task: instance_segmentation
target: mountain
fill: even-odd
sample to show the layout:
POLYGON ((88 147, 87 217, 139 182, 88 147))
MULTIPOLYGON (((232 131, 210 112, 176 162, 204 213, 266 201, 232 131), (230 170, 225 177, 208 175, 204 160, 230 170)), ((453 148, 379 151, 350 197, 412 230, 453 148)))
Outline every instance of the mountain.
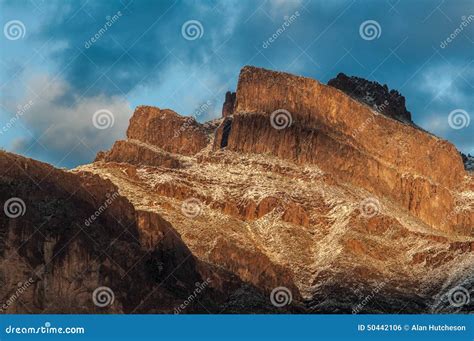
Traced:
POLYGON ((222 118, 201 124, 191 117, 183 117, 172 110, 140 105, 131 117, 126 140, 117 141, 109 151, 99 152, 94 162, 67 172, 14 154, 0 153, 0 188, 2 203, 14 198, 24 201, 19 214, 0 216, 0 299, 12 302, 2 309, 7 312, 234 313, 447 313, 473 311, 474 267, 474 184, 472 173, 466 171, 460 154, 453 145, 414 126, 399 94, 393 92, 388 112, 347 93, 350 87, 359 86, 361 82, 325 85, 313 79, 247 66, 241 70, 237 90, 226 94, 222 118), (103 296, 107 304, 96 301, 103 296))
POLYGON ((396 89, 389 90, 387 85, 381 85, 376 82, 366 80, 362 78, 353 76, 349 77, 343 73, 339 73, 336 78, 334 78, 328 81, 328 85, 339 89, 350 96, 372 107, 376 110, 387 116, 405 123, 415 125, 411 118, 411 114, 406 108, 405 103, 405 99, 396 89))

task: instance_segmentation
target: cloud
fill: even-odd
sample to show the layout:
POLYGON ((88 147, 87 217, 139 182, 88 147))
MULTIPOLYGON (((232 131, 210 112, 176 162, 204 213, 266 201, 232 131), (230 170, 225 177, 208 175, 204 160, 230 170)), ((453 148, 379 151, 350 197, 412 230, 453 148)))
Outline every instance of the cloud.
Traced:
POLYGON ((415 83, 414 94, 419 94, 420 98, 423 98, 421 109, 418 109, 417 116, 417 121, 421 127, 433 133, 454 143, 458 149, 466 153, 471 153, 474 148, 474 141, 471 136, 474 136, 474 103, 472 99, 474 80, 474 64, 468 63, 464 65, 458 62, 447 62, 444 60, 441 62, 433 63, 422 72, 415 83), (466 112, 469 116, 470 124, 459 129, 455 129, 450 126, 448 118, 450 113, 458 109, 466 112))
POLYGON ((472 95, 464 90, 469 90, 464 87, 474 81, 474 67, 467 66, 463 67, 459 65, 447 64, 439 64, 431 67, 421 74, 420 80, 421 90, 429 94, 432 101, 442 101, 450 103, 455 103, 462 104, 468 102, 471 96, 472 95))
MULTIPOLYGON (((24 131, 28 132, 27 136, 13 140, 11 147, 12 151, 23 154, 40 154, 46 155, 49 161, 59 166, 69 166, 79 163, 89 163, 97 150, 109 148, 117 140, 123 138, 125 133, 132 110, 129 103, 120 96, 107 96, 102 94, 95 96, 80 98, 76 95, 68 93, 72 86, 62 79, 53 79, 49 75, 37 74, 25 79, 26 89, 25 96, 18 101, 22 103, 32 103, 21 117, 19 123, 24 131), (106 129, 99 129, 94 125, 93 118, 95 112, 105 109, 112 113, 114 122, 112 126, 106 129), (63 101, 63 97, 69 97, 69 101, 63 101)), ((3 103, 12 113, 18 110, 10 103, 3 103)))
POLYGON ((278 17, 283 18, 283 16, 290 15, 296 10, 301 9, 303 4, 304 4, 303 0, 272 0, 268 2, 268 4, 269 10, 271 15, 276 18, 278 17))

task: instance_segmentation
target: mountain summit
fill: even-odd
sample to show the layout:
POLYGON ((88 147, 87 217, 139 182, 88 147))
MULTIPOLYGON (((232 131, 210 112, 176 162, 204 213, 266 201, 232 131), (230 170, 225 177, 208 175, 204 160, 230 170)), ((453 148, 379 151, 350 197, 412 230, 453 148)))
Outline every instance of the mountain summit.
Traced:
POLYGON ((383 88, 374 104, 347 93, 348 88, 363 81, 340 75, 327 85, 308 78, 247 66, 241 70, 236 93, 228 92, 223 107, 223 117, 203 124, 168 109, 140 105, 131 117, 126 140, 117 141, 109 151, 99 152, 94 163, 69 171, 57 170, 45 164, 8 153, 0 153, 2 203, 15 196, 25 201, 26 213, 16 218, 0 216, 0 249, 1 279, 0 297, 10 298, 20 283, 32 277, 32 283, 18 300, 7 307, 6 312, 26 312, 221 313, 349 313, 368 312, 375 313, 456 312, 472 310, 472 303, 450 305, 454 290, 472 291, 474 284, 474 232, 473 225, 474 181, 471 173, 465 171, 460 153, 450 143, 416 128, 400 94, 383 88), (90 300, 99 287, 108 287, 114 295, 113 303, 104 308, 90 300), (387 96, 387 107, 381 109, 378 102, 387 96))

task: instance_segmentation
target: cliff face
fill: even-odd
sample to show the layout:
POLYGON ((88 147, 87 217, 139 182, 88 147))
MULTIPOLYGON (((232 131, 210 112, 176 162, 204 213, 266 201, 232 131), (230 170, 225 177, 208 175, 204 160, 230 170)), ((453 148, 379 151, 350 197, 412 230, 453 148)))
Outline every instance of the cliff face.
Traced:
POLYGON ((454 145, 433 136, 404 125, 380 115, 335 89, 308 78, 299 77, 288 74, 249 67, 244 67, 241 72, 238 85, 235 113, 259 113, 268 116, 276 110, 283 109, 290 112, 294 126, 321 131, 326 134, 333 134, 342 139, 347 139, 347 143, 387 162, 409 172, 419 174, 449 186, 455 185, 462 181, 464 175, 461 158, 455 151, 454 145), (394 140, 402 140, 404 144, 386 143, 394 140), (447 174, 446 169, 452 170, 447 174))
POLYGON ((197 122, 194 118, 181 116, 169 109, 162 109, 146 106, 140 106, 135 111, 130 120, 129 127, 127 131, 127 139, 117 141, 109 152, 99 152, 95 161, 118 162, 126 162, 132 164, 143 164, 157 166, 165 166, 173 168, 182 166, 181 162, 173 156, 173 153, 188 156, 194 155, 208 145, 210 138, 210 134, 213 133, 215 127, 212 122, 204 125, 197 122))
POLYGON ((321 84, 314 80, 246 66, 241 72, 238 85, 234 117, 228 138, 227 149, 241 152, 268 153, 304 164, 316 164, 339 179, 362 187, 378 195, 390 197, 400 203, 418 217, 434 227, 442 229, 465 228, 452 221, 446 221, 445 217, 454 210, 455 200, 449 191, 462 184, 466 175, 461 158, 453 145, 410 126, 401 124, 376 112, 332 87, 321 84), (275 129, 272 125, 272 112, 275 119, 281 118, 290 124, 283 129, 275 129))
POLYGON ((11 305, 8 312, 53 311, 97 311, 90 298, 95 287, 104 285, 113 289, 117 301, 106 311, 129 312, 212 312, 223 313, 288 312, 371 313, 464 312, 472 310, 472 302, 452 306, 452 289, 474 290, 473 178, 464 170, 460 155, 450 143, 383 115, 334 88, 309 79, 247 66, 241 72, 236 94, 228 93, 223 108, 223 118, 202 124, 166 109, 139 106, 131 119, 126 140, 116 142, 110 151, 99 153, 95 162, 67 172, 10 154, 0 153, 2 201, 12 197, 26 197, 28 210, 20 221, 0 217, 0 256, 5 284, 0 291, 0 298, 12 297, 17 282, 43 264, 51 270, 21 297, 23 303, 11 305), (84 220, 98 210, 102 211, 91 229, 84 226, 84 220), (99 209, 111 193, 116 193, 114 202, 104 210, 99 209), (43 223, 47 230, 33 235, 32 242, 24 242, 43 223), (196 283, 204 283, 206 288, 195 295, 196 283), (194 303, 181 307, 191 296, 194 303), (36 182, 46 188, 37 192, 36 182), (13 257, 15 249, 23 250, 13 257))
POLYGON ((143 107, 138 107, 130 121, 129 127, 127 131, 127 138, 141 141, 153 145, 157 146, 168 152, 177 153, 185 155, 193 155, 208 144, 208 134, 201 124, 197 123, 194 118, 180 116, 173 111, 168 109, 162 110, 152 107, 141 106, 143 107))

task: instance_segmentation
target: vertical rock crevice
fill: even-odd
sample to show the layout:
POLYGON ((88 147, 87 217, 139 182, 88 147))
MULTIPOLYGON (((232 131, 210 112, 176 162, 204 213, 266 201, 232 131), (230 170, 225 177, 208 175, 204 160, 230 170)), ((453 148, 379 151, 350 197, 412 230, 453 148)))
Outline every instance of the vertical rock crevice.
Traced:
POLYGON ((233 119, 232 117, 226 117, 226 118, 222 124, 222 136, 220 144, 220 148, 223 148, 227 146, 228 145, 228 141, 232 127, 232 123, 233 119))

